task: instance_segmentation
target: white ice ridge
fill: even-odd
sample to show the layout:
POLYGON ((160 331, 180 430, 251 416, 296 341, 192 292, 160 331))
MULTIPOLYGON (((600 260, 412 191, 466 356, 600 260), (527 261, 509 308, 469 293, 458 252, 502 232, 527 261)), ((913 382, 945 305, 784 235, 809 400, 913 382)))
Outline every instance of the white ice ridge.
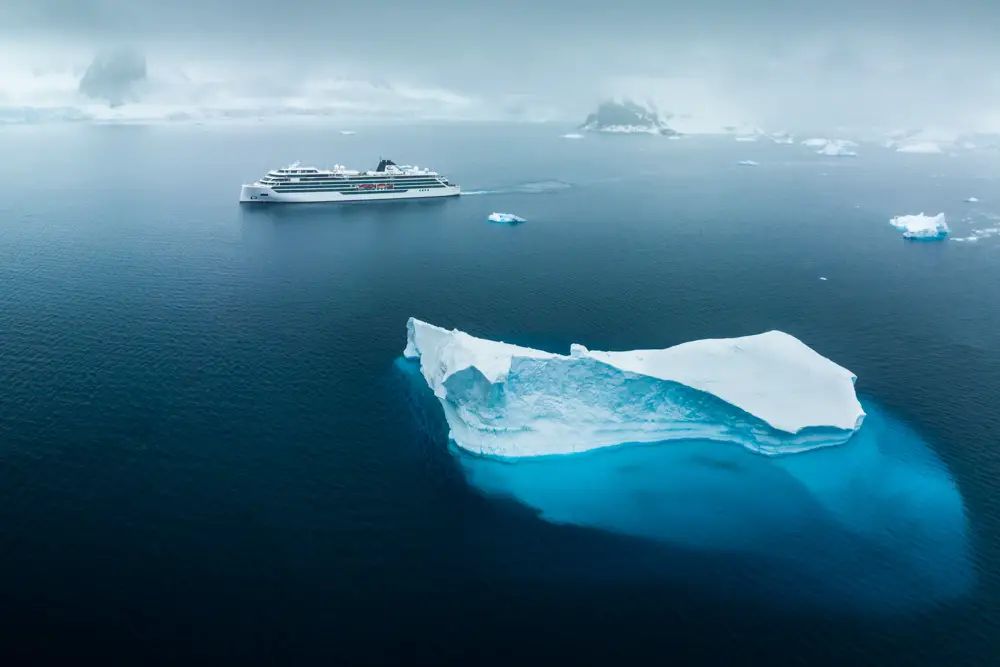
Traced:
POLYGON ((742 160, 737 163, 737 165, 742 166, 757 166, 760 164, 756 161, 752 160, 742 160))
POLYGON ((404 357, 419 360, 422 375, 444 409, 452 440, 460 447, 475 453, 507 457, 523 457, 580 452, 613 445, 683 439, 706 439, 737 443, 765 455, 787 454, 846 442, 861 424, 865 415, 854 391, 855 374, 825 358, 789 334, 777 331, 736 338, 699 340, 664 349, 611 352, 592 351, 574 343, 569 356, 478 338, 457 330, 450 331, 410 317, 404 357))
POLYGON ((891 225, 902 230, 904 238, 919 240, 932 240, 945 238, 950 231, 943 212, 933 217, 921 214, 896 216, 889 220, 891 225))

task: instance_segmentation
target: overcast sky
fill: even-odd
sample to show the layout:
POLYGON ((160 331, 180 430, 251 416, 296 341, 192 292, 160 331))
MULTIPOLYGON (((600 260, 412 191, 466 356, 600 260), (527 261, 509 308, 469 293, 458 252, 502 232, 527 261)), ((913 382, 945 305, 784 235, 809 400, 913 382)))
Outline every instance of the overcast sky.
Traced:
POLYGON ((324 77, 341 77, 396 87, 445 91, 462 99, 550 108, 572 115, 583 113, 603 96, 626 93, 672 110, 794 128, 862 124, 893 126, 928 124, 974 127, 1000 123, 1000 0, 853 0, 818 2, 811 0, 708 0, 680 3, 632 0, 499 1, 411 0, 0 0, 0 55, 50 60, 64 52, 78 58, 106 47, 130 45, 145 53, 151 67, 212 71, 214 79, 252 87, 260 94, 287 95, 289 90, 313 90, 324 77))

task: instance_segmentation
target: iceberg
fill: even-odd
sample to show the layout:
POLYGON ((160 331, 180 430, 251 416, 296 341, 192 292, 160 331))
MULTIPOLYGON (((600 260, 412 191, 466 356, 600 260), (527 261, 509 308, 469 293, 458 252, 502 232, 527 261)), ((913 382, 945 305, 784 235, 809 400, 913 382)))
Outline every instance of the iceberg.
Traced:
POLYGON ((806 147, 825 147, 829 142, 829 140, 822 138, 810 138, 802 141, 802 145, 806 147))
POLYGON ((450 331, 410 317, 404 357, 419 360, 422 375, 443 408, 452 440, 460 448, 477 454, 512 458, 574 453, 623 444, 698 439, 736 443, 763 455, 789 454, 848 442, 866 417, 854 391, 856 376, 785 332, 775 331, 737 338, 698 340, 663 349, 616 352, 592 351, 575 343, 566 356, 472 336, 459 330, 450 331))
POLYGON ((740 161, 736 164, 739 166, 757 166, 760 164, 759 163, 753 160, 742 160, 744 161, 740 161))
POLYGON ((903 146, 897 147, 896 152, 914 154, 939 154, 943 152, 939 144, 928 141, 902 145, 903 146))
POLYGON ((735 136, 735 140, 739 142, 757 142, 761 137, 770 138, 767 132, 757 126, 750 124, 741 124, 743 125, 727 128, 735 136))
MULTIPOLYGON (((719 380, 698 390, 653 377, 653 360, 664 352, 593 353, 574 345, 569 357, 477 338, 410 319, 405 357, 393 363, 416 434, 412 441, 433 470, 451 482, 457 472, 478 498, 491 503, 490 515, 532 531, 543 530, 538 521, 570 528, 569 534, 584 538, 559 557, 559 568, 544 570, 544 576, 575 582, 674 580, 702 593, 731 599, 747 595, 791 606, 908 613, 967 595, 975 579, 966 512, 958 486, 930 444, 917 431, 863 397, 864 423, 845 444, 783 456, 764 456, 748 447, 720 444, 697 419, 710 409, 717 423, 730 422, 723 439, 742 440, 739 416, 770 412, 738 392, 759 392, 757 398, 775 398, 768 390, 769 376, 783 376, 795 354, 777 353, 781 365, 751 374, 753 385, 734 385, 723 376, 730 361, 745 373, 747 359, 765 366, 776 358, 758 348, 768 341, 779 341, 804 357, 795 375, 803 384, 788 388, 780 413, 795 418, 800 405, 813 405, 799 390, 830 375, 839 377, 845 401, 844 421, 858 413, 846 373, 801 344, 791 344, 782 334, 682 344, 670 371, 680 379, 719 380), (641 412, 667 441, 596 447, 602 427, 616 439, 635 439, 616 430, 641 412), (469 433, 500 446, 524 445, 521 456, 486 455, 469 433), (688 420, 690 439, 664 425, 688 420), (605 359, 618 354, 635 364, 646 358, 640 375, 620 358, 605 359), (570 440, 579 445, 576 452, 557 455, 531 455, 569 449, 570 440)), ((520 541, 506 550, 500 540, 483 556, 504 567, 525 555, 520 541)), ((812 411, 802 416, 804 423, 835 421, 812 411)), ((476 522, 486 532, 496 528, 476 522)))
POLYGON ((845 157, 856 157, 857 153, 850 148, 857 144, 846 140, 829 140, 816 154, 828 156, 845 157))
POLYGON ((933 217, 921 214, 895 216, 890 221, 891 225, 903 231, 904 238, 915 240, 939 240, 945 238, 950 231, 943 212, 933 217))
POLYGON ((969 197, 964 200, 964 202, 969 203, 978 203, 979 201, 980 200, 976 197, 969 197))
POLYGON ((506 213, 494 212, 488 216, 488 220, 492 222, 514 224, 525 222, 525 219, 510 213, 506 213))
POLYGON ((568 139, 583 139, 584 135, 577 133, 569 133, 561 135, 561 138, 568 139))

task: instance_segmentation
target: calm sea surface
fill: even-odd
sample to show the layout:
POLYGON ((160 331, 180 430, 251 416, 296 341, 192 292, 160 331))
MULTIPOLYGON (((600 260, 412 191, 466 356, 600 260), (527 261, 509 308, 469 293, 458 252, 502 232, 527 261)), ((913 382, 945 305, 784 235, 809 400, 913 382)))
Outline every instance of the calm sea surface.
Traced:
MULTIPOLYGON (((886 222, 893 214, 946 212, 955 237, 1000 224, 1000 155, 904 155, 862 144, 857 159, 824 158, 803 147, 702 138, 670 141, 647 137, 559 138, 570 128, 482 126, 357 127, 354 137, 317 124, 286 128, 263 124, 237 127, 9 127, 0 134, 0 539, 0 654, 26 664, 59 658, 178 664, 196 659, 266 664, 523 664, 544 659, 566 664, 996 665, 1000 656, 1000 236, 969 243, 908 243, 886 222), (859 393, 920 435, 953 481, 965 516, 968 585, 944 598, 916 581, 890 612, 784 595, 805 585, 777 563, 728 552, 651 543, 598 528, 552 522, 525 505, 486 494, 471 483, 434 410, 414 411, 411 385, 399 362, 408 316, 482 336, 565 353, 573 341, 604 350, 664 347, 693 339, 784 330, 857 374, 859 393), (446 201, 346 206, 239 206, 238 187, 287 162, 373 168, 379 157, 434 167, 473 194, 446 201), (530 221, 514 228, 486 222, 491 211, 514 212, 530 221)), ((862 562, 828 572, 827 589, 849 589, 862 562)))

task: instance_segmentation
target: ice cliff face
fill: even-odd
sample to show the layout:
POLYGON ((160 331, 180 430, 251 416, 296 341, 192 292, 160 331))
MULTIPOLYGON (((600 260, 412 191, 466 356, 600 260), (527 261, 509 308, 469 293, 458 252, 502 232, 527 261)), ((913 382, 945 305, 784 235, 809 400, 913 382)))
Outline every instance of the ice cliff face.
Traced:
POLYGON ((648 109, 629 100, 625 100, 620 103, 612 101, 608 101, 601 104, 596 112, 589 115, 579 129, 594 132, 617 133, 636 133, 659 134, 676 137, 679 133, 668 126, 666 120, 662 119, 655 110, 648 109))
POLYGON ((788 334, 777 331, 739 338, 694 341, 666 349, 619 352, 592 351, 574 344, 568 356, 477 338, 457 330, 449 331, 412 318, 407 323, 407 344, 403 356, 420 361, 421 373, 442 406, 455 444, 470 452, 506 457, 522 457, 572 453, 621 444, 683 439, 705 439, 737 443, 768 456, 845 443, 860 426, 865 415, 854 391, 855 376, 788 334))

